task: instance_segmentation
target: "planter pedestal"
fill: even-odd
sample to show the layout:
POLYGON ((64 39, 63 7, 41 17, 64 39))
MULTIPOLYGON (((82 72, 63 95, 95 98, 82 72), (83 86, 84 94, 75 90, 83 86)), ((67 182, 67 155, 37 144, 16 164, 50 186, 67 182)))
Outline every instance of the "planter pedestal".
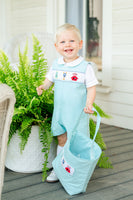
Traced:
MULTIPOLYGON (((41 172, 43 167, 42 165, 44 162, 44 153, 42 153, 42 144, 40 143, 39 134, 39 127, 37 126, 32 126, 31 133, 28 139, 28 141, 22 154, 20 152, 20 146, 19 148, 20 139, 18 135, 18 134, 13 135, 13 136, 7 149, 6 159, 5 166, 9 169, 16 172, 27 173, 32 173, 41 172)), ((57 145, 53 142, 51 143, 51 147, 48 159, 48 163, 47 167, 50 168, 52 168, 52 162, 56 155, 56 149, 57 145)))

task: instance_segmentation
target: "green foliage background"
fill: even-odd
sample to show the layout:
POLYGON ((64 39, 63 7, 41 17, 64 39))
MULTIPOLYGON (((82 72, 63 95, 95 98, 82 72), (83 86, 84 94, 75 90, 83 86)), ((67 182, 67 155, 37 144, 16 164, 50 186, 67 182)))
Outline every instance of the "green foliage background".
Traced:
MULTIPOLYGON (((43 175, 43 180, 45 180, 47 168, 48 153, 49 153, 51 141, 52 141, 51 126, 52 112, 53 114, 54 96, 53 90, 52 86, 49 90, 43 92, 42 96, 38 96, 36 91, 36 87, 42 84, 45 79, 46 74, 48 69, 47 62, 44 56, 41 45, 38 39, 32 34, 33 46, 32 62, 31 64, 27 56, 28 52, 28 41, 26 42, 25 49, 23 53, 19 50, 19 58, 18 71, 14 71, 9 61, 7 56, 4 51, 0 50, 0 83, 4 83, 11 87, 15 93, 16 101, 14 113, 10 129, 9 138, 9 143, 14 133, 15 135, 18 129, 18 134, 21 138, 20 147, 20 151, 23 151, 28 140, 31 130, 32 125, 38 125, 40 128, 39 134, 41 142, 43 146, 42 151, 46 153, 44 154, 43 175)), ((111 167, 111 164, 108 159, 103 152, 99 161, 98 165, 101 167, 111 167)), ((102 138, 102 134, 98 132, 96 139, 96 141, 103 150, 107 147, 106 146, 102 138)), ((95 122, 91 119, 89 124, 90 128, 91 137, 93 137, 95 130, 95 122)), ((108 117, 95 103, 94 106, 102 117, 108 117)))

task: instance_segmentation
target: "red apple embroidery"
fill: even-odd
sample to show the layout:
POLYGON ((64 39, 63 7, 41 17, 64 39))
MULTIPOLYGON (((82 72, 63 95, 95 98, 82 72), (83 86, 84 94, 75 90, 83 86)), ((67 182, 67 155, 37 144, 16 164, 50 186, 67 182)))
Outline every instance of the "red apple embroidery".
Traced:
POLYGON ((70 169, 71 168, 67 167, 64 169, 69 173, 70 173, 70 169))
POLYGON ((79 78, 75 75, 71 77, 72 81, 77 81, 78 79, 79 78))

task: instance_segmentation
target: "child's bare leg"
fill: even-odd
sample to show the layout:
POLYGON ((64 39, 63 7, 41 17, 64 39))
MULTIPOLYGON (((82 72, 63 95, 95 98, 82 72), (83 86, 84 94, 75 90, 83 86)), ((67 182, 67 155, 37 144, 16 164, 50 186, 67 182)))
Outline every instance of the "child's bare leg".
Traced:
POLYGON ((64 133, 64 134, 57 136, 58 141, 58 145, 62 147, 64 146, 67 140, 67 132, 64 133))

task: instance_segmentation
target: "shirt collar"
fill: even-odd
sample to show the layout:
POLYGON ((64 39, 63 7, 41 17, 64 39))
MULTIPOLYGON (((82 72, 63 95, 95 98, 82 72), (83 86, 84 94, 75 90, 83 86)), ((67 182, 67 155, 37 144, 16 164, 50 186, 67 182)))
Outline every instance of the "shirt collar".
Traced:
POLYGON ((58 60, 58 64, 65 64, 67 66, 75 66, 79 64, 83 61, 83 57, 79 56, 79 58, 77 58, 77 59, 73 61, 68 63, 64 62, 63 57, 60 57, 58 60))

